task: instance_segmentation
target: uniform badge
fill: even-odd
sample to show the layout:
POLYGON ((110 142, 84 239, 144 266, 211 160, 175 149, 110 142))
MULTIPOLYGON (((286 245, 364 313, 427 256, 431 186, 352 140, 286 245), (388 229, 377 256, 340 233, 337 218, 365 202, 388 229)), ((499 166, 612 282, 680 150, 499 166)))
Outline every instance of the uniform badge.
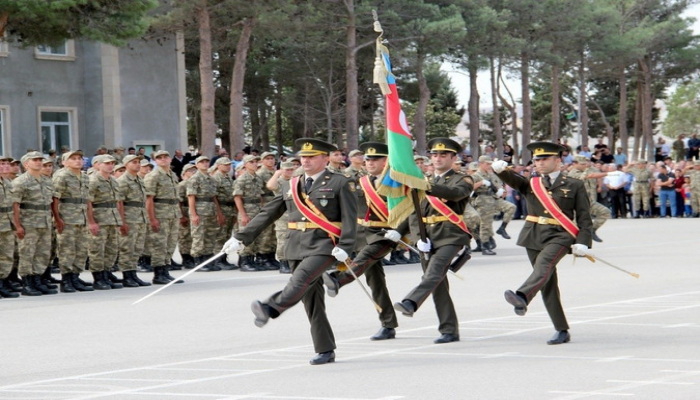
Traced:
POLYGON ((328 200, 326 199, 323 199, 319 200, 319 202, 322 207, 326 207, 328 204, 328 200))
POLYGON ((356 190, 356 189, 355 185, 351 182, 350 184, 349 182, 349 187, 351 191, 351 192, 355 192, 356 190))
POLYGON ((563 192, 565 198, 566 196, 567 198, 568 192, 571 190, 569 189, 565 189, 561 188, 563 189, 559 189, 563 192))

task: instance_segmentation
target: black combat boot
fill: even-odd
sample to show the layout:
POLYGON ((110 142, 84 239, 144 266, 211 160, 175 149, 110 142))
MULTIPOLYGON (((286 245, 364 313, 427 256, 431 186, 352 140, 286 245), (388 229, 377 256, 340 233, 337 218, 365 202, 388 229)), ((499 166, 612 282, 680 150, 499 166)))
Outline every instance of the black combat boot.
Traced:
POLYGON ((280 261, 281 266, 279 272, 282 274, 291 274, 291 268, 287 260, 284 260, 280 261))
POLYGON ((496 232, 496 233, 501 235, 504 239, 511 239, 511 238, 506 231, 506 227, 508 223, 504 222, 502 222, 501 226, 500 226, 496 232))
MULTIPOLYGON (((176 262, 171 258, 171 262, 169 268, 171 270, 182 270, 184 265, 176 262)), ((184 263, 184 259, 183 257, 183 261, 184 263)))
POLYGON ((110 284, 105 281, 105 278, 102 272, 104 271, 99 271, 97 272, 92 272, 93 280, 93 288, 96 290, 109 290, 112 288, 110 284))
POLYGON ((41 296, 42 292, 38 290, 34 287, 33 280, 32 276, 26 276, 22 277, 22 284, 23 288, 21 292, 22 296, 41 296))
POLYGON ((420 255, 413 251, 409 251, 409 255, 408 262, 411 263, 420 263, 420 255))
POLYGON ((227 255, 223 254, 217 261, 217 266, 221 268, 221 270, 235 270, 239 268, 235 263, 229 263, 227 259, 227 255))
POLYGON ((165 266, 164 266, 161 272, 162 276, 169 281, 175 281, 176 284, 184 283, 184 281, 182 280, 178 280, 169 274, 169 273, 170 266, 168 265, 165 266))
POLYGON ((495 241, 494 237, 489 237, 489 241, 488 242, 490 251, 496 249, 497 245, 496 241, 495 241))
POLYGON ((47 295, 57 294, 58 292, 57 290, 49 288, 41 282, 41 276, 39 275, 31 275, 30 278, 33 282, 33 287, 37 290, 41 292, 42 294, 47 295))
POLYGON ((259 270, 256 267, 253 262, 253 256, 241 256, 239 261, 240 267, 240 271, 245 272, 255 272, 259 270))
POLYGON ((51 288, 55 289, 57 287, 52 287, 48 285, 52 284, 57 284, 61 283, 61 280, 56 279, 51 275, 52 273, 52 267, 48 266, 45 270, 43 274, 41 275, 42 283, 51 288))
POLYGON ((493 251, 492 243, 489 241, 488 242, 482 243, 482 254, 485 255, 496 255, 496 252, 493 251))
POLYGON ((0 297, 7 298, 15 298, 19 297, 19 294, 13 291, 11 287, 7 282, 6 284, 6 279, 0 279, 0 297))
POLYGON ((136 270, 129 271, 130 273, 131 279, 135 282, 141 287, 144 287, 151 286, 151 283, 143 281, 143 280, 138 277, 137 272, 136 270))
POLYGON ((123 279, 122 278, 122 283, 124 287, 135 288, 140 286, 132 277, 132 273, 135 271, 122 271, 123 279))
POLYGON ((123 283, 122 279, 120 279, 110 271, 108 270, 104 272, 106 273, 108 279, 112 282, 115 283, 123 283))
POLYGON ((183 262, 182 264, 185 269, 193 269, 196 265, 195 261, 194 263, 194 258, 189 254, 182 254, 183 262))
POLYGON ((601 242, 603 241, 596 233, 597 230, 596 229, 592 229, 591 232, 592 236, 592 240, 597 242, 601 242))
POLYGON ((17 268, 13 268, 8 276, 5 280, 6 284, 10 286, 11 290, 18 293, 22 291, 23 284, 23 280, 19 277, 17 268))
POLYGON ((72 282, 72 286, 77 290, 81 292, 91 291, 95 291, 94 290, 91 283, 86 282, 81 279, 79 273, 72 273, 71 278, 72 282))
POLYGON ((396 250, 396 260, 399 261, 399 264, 406 264, 410 263, 409 259, 405 257, 404 250, 396 250))
POLYGON ((170 280, 165 277, 164 277, 162 272, 164 267, 163 267, 157 266, 159 267, 153 267, 153 274, 154 272, 152 283, 155 285, 164 285, 170 283, 170 280))
POLYGON ((57 257, 54 257, 50 266, 51 268, 51 273, 60 273, 59 260, 57 257))
POLYGON ((280 262, 276 259, 276 255, 273 251, 272 253, 268 253, 265 255, 268 262, 274 267, 273 270, 278 270, 282 267, 281 266, 280 262))
POLYGON ((471 251, 473 252, 482 252, 482 243, 480 239, 480 238, 475 237, 476 247, 476 248, 471 251))
POLYGON ((73 285, 72 277, 72 273, 64 273, 66 274, 62 274, 62 280, 60 284, 60 292, 65 293, 74 293, 77 291, 76 289, 73 285))
POLYGON ((267 254, 257 254, 255 257, 255 262, 257 270, 259 271, 276 270, 275 266, 270 262, 267 256, 267 254))
POLYGON ((151 264, 151 256, 142 256, 142 260, 138 270, 142 272, 154 272, 154 268, 151 264))
MULTIPOLYGON (((212 272, 217 271, 217 270, 213 268, 213 264, 217 263, 214 261, 210 263, 197 270, 197 272, 212 272)), ((202 255, 204 256, 200 256, 194 257, 195 263, 195 265, 199 265, 212 256, 202 255)))

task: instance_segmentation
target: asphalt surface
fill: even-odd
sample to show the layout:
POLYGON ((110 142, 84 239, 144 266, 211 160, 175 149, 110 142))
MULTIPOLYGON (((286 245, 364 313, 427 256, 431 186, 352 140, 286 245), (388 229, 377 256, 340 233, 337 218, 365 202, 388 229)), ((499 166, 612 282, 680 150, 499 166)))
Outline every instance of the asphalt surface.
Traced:
MULTIPOLYGON (((0 300, 0 399, 408 399, 695 399, 700 398, 700 266, 699 255, 700 219, 611 220, 598 232, 605 242, 594 246, 595 255, 640 275, 639 279, 598 263, 567 257, 559 264, 560 289, 571 328, 572 342, 555 347, 545 344, 554 332, 540 298, 533 301, 526 316, 517 316, 503 298, 504 289, 515 290, 530 272, 524 250, 514 244, 523 222, 515 221, 507 227, 513 240, 497 239, 496 257, 478 254, 459 272, 464 281, 450 275, 451 292, 460 318, 461 342, 435 345, 437 320, 431 299, 411 319, 400 315, 396 339, 382 342, 368 340, 380 328, 374 308, 356 283, 343 288, 337 298, 327 298, 327 310, 337 338, 336 363, 312 367, 308 362, 314 353, 301 303, 261 329, 254 326, 250 301, 265 298, 283 287, 289 276, 273 272, 243 273, 238 271, 199 273, 135 306, 131 303, 153 291, 154 287, 0 300)), ((420 281, 420 265, 386 266, 389 289, 396 302, 420 281)))

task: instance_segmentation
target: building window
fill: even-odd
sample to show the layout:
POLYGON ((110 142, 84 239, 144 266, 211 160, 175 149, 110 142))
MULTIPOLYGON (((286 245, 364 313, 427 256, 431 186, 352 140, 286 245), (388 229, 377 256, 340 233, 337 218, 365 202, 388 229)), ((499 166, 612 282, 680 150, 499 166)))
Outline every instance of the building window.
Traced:
POLYGON ((67 146, 72 149, 73 138, 78 136, 75 128, 75 109, 39 109, 40 123, 40 135, 41 151, 46 154, 51 149, 58 150, 63 146, 67 146))
POLYGON ((5 138, 8 134, 9 128, 9 124, 7 121, 9 113, 7 111, 9 108, 6 106, 0 106, 0 155, 6 156, 6 142, 5 138))
POLYGON ((75 60, 75 48, 73 40, 68 40, 63 43, 55 46, 43 45, 39 45, 35 47, 35 58, 40 59, 70 61, 75 60))

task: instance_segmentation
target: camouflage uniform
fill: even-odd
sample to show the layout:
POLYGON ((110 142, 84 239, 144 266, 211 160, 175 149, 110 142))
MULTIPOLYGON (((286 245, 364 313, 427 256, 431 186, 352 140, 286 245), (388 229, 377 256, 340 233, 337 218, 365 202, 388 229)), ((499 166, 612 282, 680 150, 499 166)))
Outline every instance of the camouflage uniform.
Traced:
MULTIPOLYGON (((503 212, 502 222, 506 224, 512 221, 514 215, 516 210, 516 206, 512 203, 508 201, 501 197, 496 197, 495 200, 497 213, 503 212)), ((504 193, 506 189, 501 179, 493 172, 489 171, 487 179, 492 182, 493 190, 497 191, 500 189, 504 189, 504 193)))
POLYGON ((686 172, 686 174, 690 179, 690 186, 689 184, 690 192, 690 202, 693 214, 697 216, 700 211, 700 169, 691 169, 686 172))
MULTIPOLYGON (((180 224, 179 229, 179 235, 178 244, 181 255, 191 255, 192 240, 190 223, 188 219, 188 223, 185 225, 180 224)), ((182 209, 183 215, 189 215, 189 204, 188 204, 186 191, 187 187, 187 181, 185 180, 179 182, 177 187, 179 199, 182 209)))
POLYGON ((11 181, 4 178, 0 178, 0 281, 8 277, 13 267, 13 258, 15 247, 15 236, 11 224, 13 208, 13 199, 11 193, 11 181))
POLYGON ((464 219, 470 232, 476 232, 480 225, 481 220, 479 214, 473 206, 469 202, 465 208, 463 215, 464 219))
MULTIPOLYGON (((288 229, 289 213, 285 212, 275 223, 275 229, 277 242, 276 257, 281 261, 286 260, 285 253, 287 239, 288 233, 288 229)), ((282 193, 281 189, 284 182, 290 182, 282 176, 280 176, 277 181, 277 188, 274 192, 275 195, 281 195, 282 193)))
POLYGON ((632 184, 633 204, 633 209, 635 214, 640 208, 640 202, 644 213, 648 212, 650 209, 650 189, 651 185, 654 180, 653 174, 647 169, 645 164, 644 168, 639 168, 636 166, 628 170, 629 173, 633 175, 634 179, 632 184))
POLYGON ((339 174, 344 175, 345 167, 336 167, 329 164, 327 167, 328 170, 334 173, 338 173, 339 174))
POLYGON ((179 180, 174 172, 165 170, 161 168, 156 168, 145 176, 144 183, 147 196, 153 196, 154 208, 154 216, 159 222, 159 227, 158 232, 150 230, 147 235, 147 242, 149 242, 152 261, 153 266, 163 267, 169 265, 173 253, 177 244, 179 230, 178 225, 181 214, 177 186, 179 180))
MULTIPOLYGON (((233 196, 240 196, 243 203, 245 212, 251 220, 260 212, 263 192, 263 188, 265 184, 259 176, 246 172, 234 181, 234 185, 233 196)), ((259 248, 259 238, 256 239, 239 252, 240 256, 251 256, 260 253, 259 248)), ((244 227, 239 226, 239 230, 244 227)))
POLYGON ((367 172, 363 169, 358 169, 351 165, 344 170, 343 174, 347 177, 356 181, 357 181, 363 176, 367 175, 367 172))
POLYGON ((50 210, 53 194, 53 188, 51 182, 40 177, 36 178, 29 174, 25 173, 16 178, 12 183, 12 194, 15 202, 20 204, 20 222, 25 231, 25 237, 18 242, 19 266, 19 275, 25 276, 42 274, 50 261, 52 216, 50 210))
POLYGON ((65 224, 63 231, 57 235, 59 266, 62 274, 72 273, 81 274, 87 258, 89 239, 87 227, 87 203, 89 184, 88 176, 81 170, 77 176, 67 167, 56 172, 53 177, 54 192, 53 197, 58 199, 58 206, 59 216, 65 224))
POLYGON ((236 209, 233 194, 234 181, 229 175, 216 170, 212 176, 217 181, 217 197, 220 207, 225 219, 224 225, 220 227, 215 239, 215 249, 221 249, 228 238, 230 238, 233 232, 236 215, 236 209))
POLYGON ((586 176, 592 173, 600 173, 598 169, 589 166, 585 171, 579 171, 575 168, 567 173, 568 176, 575 179, 582 180, 591 206, 590 209, 590 213, 593 219, 592 227, 594 232, 604 224, 606 220, 610 218, 611 214, 609 209, 600 203, 597 202, 597 179, 595 178, 585 179, 586 176))
POLYGON ((205 173, 198 171, 187 180, 186 191, 187 196, 195 196, 195 201, 196 213, 200 219, 199 224, 195 225, 191 220, 192 211, 190 208, 190 225, 192 241, 191 255, 194 257, 207 256, 212 256, 214 248, 214 240, 211 239, 217 235, 219 228, 216 218, 215 198, 217 191, 217 182, 211 177, 205 173))
MULTIPOLYGON (((277 244, 275 230, 275 224, 268 226, 258 238, 258 252, 261 254, 274 254, 277 249, 277 244)), ((275 197, 273 192, 266 187, 267 182, 271 179, 275 171, 262 166, 257 170, 256 174, 261 178, 263 186, 263 204, 267 204, 275 197)))
POLYGON ((119 266, 121 271, 135 271, 139 257, 142 253, 146 239, 146 227, 148 222, 148 218, 145 207, 146 192, 143 180, 137 175, 133 175, 126 171, 117 181, 124 207, 124 218, 128 228, 128 235, 119 237, 119 266))
MULTIPOLYGON (((494 236, 493 225, 494 217, 497 212, 496 204, 496 200, 494 196, 493 181, 491 186, 482 185, 474 191, 476 197, 473 201, 474 207, 480 217, 479 233, 481 243, 488 243, 490 238, 494 236)), ((475 184, 484 180, 488 180, 489 175, 480 170, 475 172, 472 176, 475 184)))
POLYGON ((90 268, 92 272, 109 271, 116 261, 118 252, 119 240, 119 233, 118 229, 122 222, 120 214, 117 208, 117 202, 122 201, 117 181, 112 177, 104 178, 101 173, 95 173, 90 176, 88 200, 92 203, 93 219, 100 226, 97 235, 90 235, 90 240, 88 253, 90 260, 90 268))

